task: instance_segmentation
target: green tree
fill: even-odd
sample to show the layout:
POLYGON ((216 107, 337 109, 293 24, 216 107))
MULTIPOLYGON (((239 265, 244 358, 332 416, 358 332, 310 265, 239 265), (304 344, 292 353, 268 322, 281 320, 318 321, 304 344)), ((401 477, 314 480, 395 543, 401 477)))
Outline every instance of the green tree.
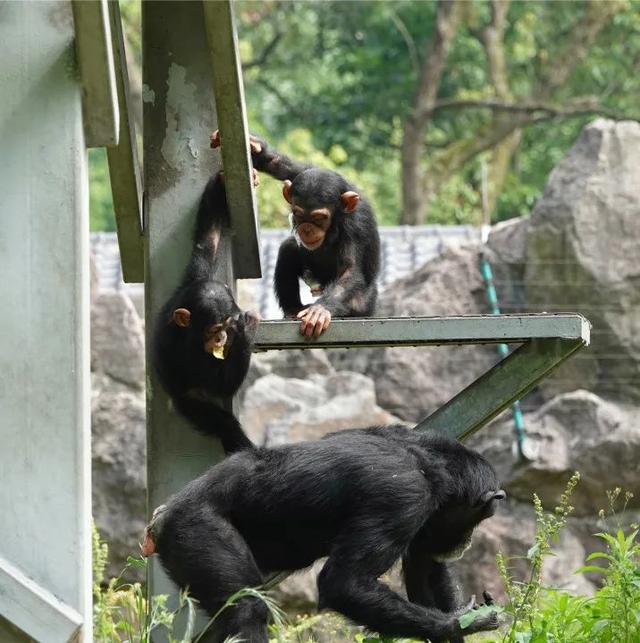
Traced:
POLYGON ((554 159, 561 157, 584 122, 595 115, 632 116, 639 82, 634 70, 640 57, 638 2, 588 0, 584 2, 511 2, 507 0, 445 1, 434 3, 408 1, 376 2, 239 3, 248 101, 259 109, 261 123, 277 138, 293 127, 306 126, 313 134, 313 142, 324 151, 337 144, 349 153, 346 165, 361 169, 387 167, 390 157, 398 161, 396 181, 402 185, 402 223, 414 223, 437 219, 462 211, 465 218, 477 216, 478 157, 483 154, 489 163, 490 199, 501 218, 526 212, 539 193, 554 159))

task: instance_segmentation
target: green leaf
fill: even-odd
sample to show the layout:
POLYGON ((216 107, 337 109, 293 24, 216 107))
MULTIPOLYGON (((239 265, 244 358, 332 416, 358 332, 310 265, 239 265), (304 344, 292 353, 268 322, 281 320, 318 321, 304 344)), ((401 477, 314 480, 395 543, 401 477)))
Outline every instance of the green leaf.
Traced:
POLYGON ((528 551, 526 557, 529 560, 531 560, 539 553, 540 547, 539 543, 535 543, 528 551))
POLYGON ((594 565, 587 565, 579 568, 574 572, 577 574, 588 572, 607 573, 608 569, 606 568, 594 565))
POLYGON ((146 559, 136 558, 128 555, 127 560, 127 564, 136 567, 146 569, 147 565, 146 559))

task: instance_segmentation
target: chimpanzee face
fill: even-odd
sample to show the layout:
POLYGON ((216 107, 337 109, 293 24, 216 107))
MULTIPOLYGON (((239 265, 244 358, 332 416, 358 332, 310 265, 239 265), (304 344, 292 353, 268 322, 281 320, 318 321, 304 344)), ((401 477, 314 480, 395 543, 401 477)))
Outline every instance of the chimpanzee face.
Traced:
POLYGON ((470 546, 473 532, 479 523, 493 515, 497 507, 497 501, 505 499, 506 493, 502 490, 490 490, 484 493, 473 505, 466 502, 455 505, 448 505, 437 513, 430 521, 429 534, 429 547, 434 554, 434 559, 441 562, 459 559, 470 546))
POLYGON ((313 168, 305 171, 298 175, 293 183, 288 180, 283 183, 283 195, 292 208, 291 219, 294 234, 299 244, 308 250, 316 250, 322 246, 337 214, 350 214, 354 212, 360 199, 359 195, 353 191, 344 191, 342 185, 343 179, 334 172, 313 168))
POLYGON ((243 314, 236 302, 228 285, 217 282, 208 282, 199 286, 185 298, 185 307, 176 308, 173 313, 173 321, 177 326, 194 335, 195 344, 201 344, 204 351, 218 359, 224 359, 228 353, 235 335, 239 330, 240 319, 243 314))

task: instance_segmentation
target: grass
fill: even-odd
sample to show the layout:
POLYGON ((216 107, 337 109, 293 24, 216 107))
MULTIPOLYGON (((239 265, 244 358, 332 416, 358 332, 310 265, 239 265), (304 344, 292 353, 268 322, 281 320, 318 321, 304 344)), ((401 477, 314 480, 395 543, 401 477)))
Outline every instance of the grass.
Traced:
MULTIPOLYGON (((498 553, 497 565, 504 584, 507 601, 503 611, 503 626, 496 632, 468 637, 474 643, 640 643, 640 549, 638 524, 623 528, 619 516, 633 496, 618 489, 607 493, 609 508, 600 512, 602 531, 596 534, 602 544, 601 551, 591 553, 577 573, 597 572, 603 582, 593 596, 577 596, 565 591, 544 586, 542 578, 542 566, 546 557, 554 555, 553 548, 572 511, 569 498, 580 480, 577 472, 570 479, 559 503, 552 512, 545 512, 537 495, 533 495, 536 523, 535 541, 523 557, 528 561, 528 571, 524 579, 513 578, 510 563, 513 559, 498 553)), ((179 595, 177 608, 169 609, 167 596, 154 596, 148 601, 141 583, 123 583, 121 575, 105 583, 104 572, 109 551, 94 529, 94 641, 101 643, 150 643, 150 632, 163 628, 170 643, 198 642, 202 634, 194 638, 197 602, 184 592, 179 595), (179 627, 177 615, 185 613, 179 627)), ((270 639, 275 643, 324 643, 346 641, 356 643, 392 643, 392 639, 369 634, 334 613, 297 616, 292 622, 286 619, 283 612, 263 588, 247 588, 233 595, 207 625, 212 624, 221 612, 245 597, 254 597, 265 602, 271 614, 270 639)), ((146 567, 146 559, 130 557, 124 571, 131 566, 146 567)), ((460 622, 463 627, 470 622, 470 616, 463 615, 460 622)), ((396 639, 395 643, 410 643, 404 639, 396 639)))

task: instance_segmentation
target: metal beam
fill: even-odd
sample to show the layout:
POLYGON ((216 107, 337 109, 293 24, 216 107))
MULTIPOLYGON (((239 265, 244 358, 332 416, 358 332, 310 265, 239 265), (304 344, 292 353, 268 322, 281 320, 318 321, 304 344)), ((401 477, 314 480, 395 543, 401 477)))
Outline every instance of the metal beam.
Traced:
POLYGON ((83 118, 86 143, 87 147, 99 147, 118 144, 119 124, 119 117, 110 26, 106 0, 87 2, 83 0, 73 0, 72 4, 75 28, 75 42, 83 93, 83 118))
POLYGON ((588 343, 588 337, 573 339, 534 339, 524 344, 475 381, 415 427, 417 430, 434 431, 446 436, 462 440, 475 432, 508 407, 512 402, 519 399, 574 353, 588 343))
POLYGON ((590 329, 589 322, 580 314, 536 314, 532 315, 499 315, 388 319, 346 319, 334 320, 328 330, 318 339, 308 339, 300 335, 298 321, 265 321, 260 324, 255 343, 255 350, 291 349, 392 346, 416 346, 453 345, 488 343, 521 343, 532 339, 555 338, 580 341, 584 345, 589 343, 590 329))
POLYGON ((3 598, 2 603, 2 616, 29 636, 38 641, 57 641, 64 642, 73 640, 83 623, 82 615, 73 608, 59 600, 50 592, 36 583, 8 561, 0 557, 0 594, 3 598))
POLYGON ((144 281, 144 260, 142 231, 141 182, 140 170, 138 161, 136 136, 129 93, 129 83, 119 3, 114 1, 109 3, 109 12, 115 68, 115 73, 120 120, 118 145, 107 147, 107 155, 123 277, 123 281, 140 283, 144 281))
POLYGON ((215 2, 203 2, 206 28, 213 78, 214 93, 222 143, 221 147, 228 203, 234 236, 233 253, 235 274, 238 279, 262 277, 260 257, 259 226, 252 177, 252 165, 249 152, 247 120, 234 14, 229 0, 220 0, 215 2))
MULTIPOLYGON (((209 133, 217 125, 204 23, 202 2, 142 2, 142 22, 144 109, 145 257, 145 299, 147 362, 147 469, 148 513, 222 457, 218 442, 198 434, 175 412, 152 367, 152 339, 157 313, 178 283, 189 259, 196 213, 202 192, 208 180, 217 169, 216 155, 209 147, 209 133)), ((176 589, 163 572, 157 556, 149 560, 148 595, 167 594, 176 597, 176 589)), ((219 251, 229 286, 234 284, 229 257, 229 244, 223 239, 219 251)), ((152 634, 153 642, 167 640, 158 632, 152 634)))

